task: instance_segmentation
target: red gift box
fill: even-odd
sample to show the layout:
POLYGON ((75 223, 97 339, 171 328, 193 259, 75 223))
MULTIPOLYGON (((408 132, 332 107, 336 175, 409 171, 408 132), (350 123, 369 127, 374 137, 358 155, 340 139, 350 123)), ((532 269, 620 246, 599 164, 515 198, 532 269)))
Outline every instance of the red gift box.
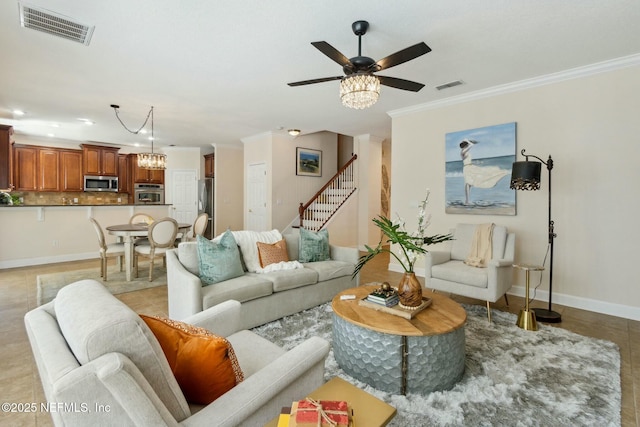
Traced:
POLYGON ((349 427, 349 414, 347 402, 342 401, 316 401, 310 398, 298 402, 294 402, 292 408, 292 418, 295 418, 295 427, 349 427))

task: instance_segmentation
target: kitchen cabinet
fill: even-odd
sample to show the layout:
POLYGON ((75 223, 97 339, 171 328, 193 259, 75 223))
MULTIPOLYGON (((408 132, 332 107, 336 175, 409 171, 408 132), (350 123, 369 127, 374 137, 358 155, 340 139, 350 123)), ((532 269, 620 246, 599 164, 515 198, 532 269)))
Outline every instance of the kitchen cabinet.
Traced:
POLYGON ((213 178, 214 176, 214 170, 215 156, 213 153, 211 154, 204 155, 205 163, 205 177, 209 178, 213 178))
POLYGON ((83 154, 83 167, 84 175, 105 176, 118 176, 118 148, 82 144, 83 154))
POLYGON ((151 170, 139 168, 137 164, 137 154, 131 154, 130 159, 133 183, 149 183, 164 184, 164 170, 151 170))
POLYGON ((123 154, 118 154, 118 193, 132 193, 132 181, 130 175, 130 156, 123 154))
POLYGON ((61 150, 55 148, 31 146, 14 146, 13 152, 14 158, 14 181, 15 189, 19 191, 60 191, 61 187, 61 173, 60 154, 61 150))
POLYGON ((56 149, 42 148, 38 148, 38 162, 37 166, 38 172, 38 191, 60 191, 60 151, 56 149))
POLYGON ((83 166, 82 168, 83 154, 81 150, 60 150, 60 185, 61 191, 84 191, 83 166))
POLYGON ((13 187, 13 129, 12 126, 0 125, 0 190, 11 190, 13 187))
POLYGON ((13 152, 14 158, 14 178, 13 182, 16 190, 21 191, 38 191, 38 170, 37 166, 38 148, 31 146, 14 146, 13 152))

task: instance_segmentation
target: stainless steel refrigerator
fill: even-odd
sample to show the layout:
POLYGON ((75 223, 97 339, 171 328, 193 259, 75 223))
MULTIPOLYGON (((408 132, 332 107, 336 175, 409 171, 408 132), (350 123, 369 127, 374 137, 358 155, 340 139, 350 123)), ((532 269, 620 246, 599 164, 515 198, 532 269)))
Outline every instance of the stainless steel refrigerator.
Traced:
POLYGON ((213 228, 214 220, 214 178, 206 178, 198 181, 198 214, 204 213, 208 213, 208 222, 204 237, 211 239, 214 237, 214 226, 213 228))

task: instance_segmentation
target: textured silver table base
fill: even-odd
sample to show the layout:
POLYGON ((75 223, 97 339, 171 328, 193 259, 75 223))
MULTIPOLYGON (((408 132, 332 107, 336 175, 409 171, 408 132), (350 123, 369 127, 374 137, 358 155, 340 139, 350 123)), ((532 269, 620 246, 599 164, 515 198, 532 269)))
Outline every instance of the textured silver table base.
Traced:
MULTIPOLYGON (((333 349, 335 358, 339 366, 348 374, 380 390, 397 394, 402 393, 402 336, 382 333, 355 325, 334 314, 333 319, 333 349)), ((406 380, 407 392, 425 394, 435 391, 451 389, 463 376, 465 361, 465 341, 464 326, 447 334, 417 337, 413 336, 408 337, 408 371, 406 380)))

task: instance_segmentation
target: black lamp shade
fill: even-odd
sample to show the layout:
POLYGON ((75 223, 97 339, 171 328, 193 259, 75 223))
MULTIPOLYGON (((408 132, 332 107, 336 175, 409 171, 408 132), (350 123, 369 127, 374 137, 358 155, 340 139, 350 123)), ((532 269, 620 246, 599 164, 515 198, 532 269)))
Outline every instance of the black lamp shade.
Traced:
POLYGON ((512 168, 512 172, 510 188, 516 190, 540 190, 541 163, 532 161, 518 161, 513 163, 512 168))

